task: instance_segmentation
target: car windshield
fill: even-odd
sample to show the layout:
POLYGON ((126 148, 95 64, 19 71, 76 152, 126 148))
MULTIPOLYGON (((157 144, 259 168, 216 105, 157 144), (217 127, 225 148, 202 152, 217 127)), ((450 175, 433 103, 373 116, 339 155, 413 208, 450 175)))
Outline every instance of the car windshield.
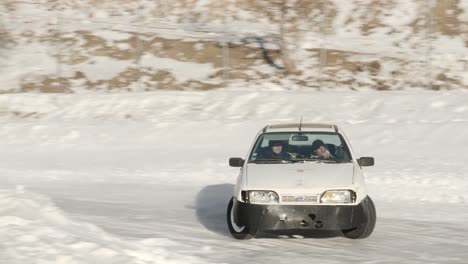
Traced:
POLYGON ((256 142, 253 150, 250 155, 248 163, 283 163, 306 162, 317 162, 334 163, 351 162, 351 157, 350 152, 348 147, 340 134, 331 132, 283 132, 279 133, 266 133, 261 135, 256 142))

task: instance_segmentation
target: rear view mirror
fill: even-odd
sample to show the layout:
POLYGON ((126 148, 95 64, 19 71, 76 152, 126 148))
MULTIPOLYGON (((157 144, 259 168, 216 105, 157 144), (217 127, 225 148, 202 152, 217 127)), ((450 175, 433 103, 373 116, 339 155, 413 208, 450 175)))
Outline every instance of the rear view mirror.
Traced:
POLYGON ((373 166, 374 164, 374 158, 372 157, 362 157, 357 160, 359 165, 362 166, 373 166))
POLYGON ((294 135, 296 136, 292 136, 292 141, 308 141, 308 136, 300 135, 294 135))
POLYGON ((233 157, 235 158, 230 158, 229 161, 229 165, 232 167, 242 167, 244 165, 244 161, 243 159, 238 157, 233 157))

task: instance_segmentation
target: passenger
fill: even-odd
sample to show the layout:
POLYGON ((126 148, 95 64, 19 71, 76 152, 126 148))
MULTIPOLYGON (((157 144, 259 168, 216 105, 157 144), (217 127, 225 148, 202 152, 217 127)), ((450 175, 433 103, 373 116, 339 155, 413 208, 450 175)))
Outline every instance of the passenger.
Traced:
POLYGON ((262 158, 271 159, 279 159, 288 161, 291 160, 291 155, 284 151, 283 150, 283 143, 279 141, 276 141, 271 144, 271 148, 269 149, 265 152, 265 156, 262 158))
POLYGON ((313 152, 313 156, 314 155, 320 158, 327 159, 334 158, 333 156, 326 147, 323 141, 321 140, 315 140, 312 145, 313 152))

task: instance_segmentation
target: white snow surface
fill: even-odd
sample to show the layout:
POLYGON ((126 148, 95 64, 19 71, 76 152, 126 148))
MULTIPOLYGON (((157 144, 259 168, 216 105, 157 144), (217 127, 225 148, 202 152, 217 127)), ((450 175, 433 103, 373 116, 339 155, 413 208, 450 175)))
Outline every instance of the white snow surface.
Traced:
MULTIPOLYGON (((117 74, 122 72, 128 69, 129 65, 127 61, 122 61, 116 60, 112 58, 101 56, 94 56, 89 62, 83 63, 78 65, 79 69, 92 81, 107 80, 111 79, 117 75, 117 74)), ((71 67, 73 68, 77 66, 71 67)))
POLYGON ((214 67, 210 64, 204 63, 200 63, 184 62, 169 58, 158 58, 151 54, 145 54, 141 60, 140 65, 144 67, 149 67, 160 70, 167 70, 174 73, 174 75, 179 82, 184 82, 190 80, 206 79, 210 74, 214 74, 216 71, 214 67))
POLYGON ((0 94, 0 246, 0 263, 244 263, 311 263, 466 263, 468 256, 468 180, 465 149, 468 144, 468 93, 463 91, 439 92, 420 91, 380 92, 235 91, 227 89, 207 92, 168 92, 60 95, 56 94, 0 94), (237 241, 230 237, 225 220, 225 212, 239 169, 228 167, 228 157, 245 156, 256 133, 266 124, 298 121, 302 115, 305 122, 333 122, 342 127, 351 141, 357 156, 373 156, 376 160, 376 166, 364 168, 370 194, 376 204, 378 215, 377 226, 372 236, 364 240, 351 240, 332 232, 288 237, 262 233, 254 240, 237 241))
POLYGON ((6 249, 0 256, 1 263, 193 263, 204 263, 197 259, 189 256, 179 256, 159 247, 158 244, 162 243, 167 244, 166 239, 152 238, 135 241, 125 241, 107 233, 94 225, 72 220, 51 202, 49 198, 33 193, 24 190, 23 186, 18 186, 15 191, 7 190, 0 191, 0 232, 1 236, 0 242, 6 249))

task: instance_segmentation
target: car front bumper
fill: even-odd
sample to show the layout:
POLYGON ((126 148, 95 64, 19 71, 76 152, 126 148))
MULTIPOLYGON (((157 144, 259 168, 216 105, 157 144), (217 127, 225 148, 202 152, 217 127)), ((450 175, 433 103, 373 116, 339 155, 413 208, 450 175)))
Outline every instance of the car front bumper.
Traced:
POLYGON ((290 205, 278 204, 264 205, 244 203, 234 199, 234 218, 239 226, 246 226, 255 227, 258 231, 302 229, 307 230, 340 230, 351 229, 367 222, 367 213, 364 204, 368 202, 367 196, 362 202, 356 205, 290 205))

